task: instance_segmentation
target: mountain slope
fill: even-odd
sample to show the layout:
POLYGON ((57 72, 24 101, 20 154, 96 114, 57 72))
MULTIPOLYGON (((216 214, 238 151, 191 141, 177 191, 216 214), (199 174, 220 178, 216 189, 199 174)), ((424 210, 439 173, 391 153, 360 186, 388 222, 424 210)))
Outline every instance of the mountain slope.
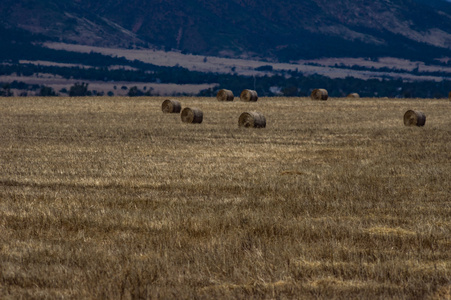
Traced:
POLYGON ((49 39, 74 43, 86 44, 104 46, 112 46, 127 47, 135 43, 143 43, 136 35, 109 20, 87 10, 80 4, 69 0, 2 0, 0 3, 0 25, 6 28, 17 28, 28 31, 34 34, 46 35, 49 39))
POLYGON ((339 1, 317 0, 294 1, 290 0, 270 0, 262 2, 251 0, 128 0, 108 0, 101 2, 89 0, 63 1, 51 0, 39 1, 31 0, 1 1, 0 9, 3 25, 22 28, 63 41, 90 45, 127 47, 148 42, 156 46, 198 54, 243 57, 257 57, 283 61, 322 57, 366 57, 391 56, 425 60, 451 55, 451 4, 442 0, 343 0, 339 1))

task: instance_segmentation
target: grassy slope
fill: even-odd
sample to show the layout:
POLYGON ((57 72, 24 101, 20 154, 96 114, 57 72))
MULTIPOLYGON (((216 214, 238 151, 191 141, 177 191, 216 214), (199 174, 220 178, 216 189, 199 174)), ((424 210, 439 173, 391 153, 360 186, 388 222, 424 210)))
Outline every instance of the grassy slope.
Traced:
POLYGON ((205 298, 350 298, 422 298, 427 295, 439 297, 450 296, 451 256, 450 156, 451 136, 448 112, 450 103, 445 100, 339 99, 317 102, 302 98, 263 98, 255 103, 222 103, 206 98, 181 98, 182 106, 196 106, 204 110, 204 122, 199 125, 181 124, 179 115, 161 114, 161 98, 22 98, 4 99, 0 104, 0 298, 41 297, 99 298, 106 297, 205 298), (260 110, 267 118, 267 128, 258 130, 240 129, 237 124, 240 112, 260 110), (401 122, 406 109, 418 109, 428 115, 425 128, 407 128, 401 122))

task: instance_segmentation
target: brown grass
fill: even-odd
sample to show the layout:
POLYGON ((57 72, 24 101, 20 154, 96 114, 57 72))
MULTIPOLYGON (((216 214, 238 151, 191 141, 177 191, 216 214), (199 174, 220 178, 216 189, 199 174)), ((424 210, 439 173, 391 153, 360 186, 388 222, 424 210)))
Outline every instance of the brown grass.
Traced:
POLYGON ((207 299, 365 299, 414 299, 449 297, 451 270, 451 215, 450 197, 451 167, 449 154, 451 136, 448 101, 420 99, 336 99, 332 102, 320 103, 306 99, 264 98, 257 103, 237 102, 223 107, 215 98, 183 98, 188 107, 202 107, 205 117, 201 126, 189 126, 181 122, 178 115, 162 114, 160 106, 164 98, 114 98, 0 98, 0 299, 100 299, 104 298, 207 299), (236 123, 237 113, 257 108, 271 121, 264 130, 241 130, 236 123), (423 127, 405 127, 401 117, 410 106, 428 113, 428 125, 423 127))

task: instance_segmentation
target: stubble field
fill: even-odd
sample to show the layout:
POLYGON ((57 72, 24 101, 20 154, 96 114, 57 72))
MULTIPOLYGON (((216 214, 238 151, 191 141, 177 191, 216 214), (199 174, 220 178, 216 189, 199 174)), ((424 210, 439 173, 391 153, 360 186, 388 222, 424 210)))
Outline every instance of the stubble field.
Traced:
POLYGON ((316 102, 306 98, 261 98, 255 103, 217 101, 213 98, 179 98, 183 107, 198 107, 204 111, 203 124, 182 124, 179 114, 162 114, 161 103, 165 98, 0 98, 0 298, 73 299, 186 299, 411 298, 449 299, 451 295, 451 135, 450 101, 443 99, 331 99, 316 102), (266 115, 267 127, 263 129, 238 128, 238 117, 244 111, 258 111, 266 115), (425 127, 405 127, 402 117, 409 108, 423 111, 427 117, 425 127))

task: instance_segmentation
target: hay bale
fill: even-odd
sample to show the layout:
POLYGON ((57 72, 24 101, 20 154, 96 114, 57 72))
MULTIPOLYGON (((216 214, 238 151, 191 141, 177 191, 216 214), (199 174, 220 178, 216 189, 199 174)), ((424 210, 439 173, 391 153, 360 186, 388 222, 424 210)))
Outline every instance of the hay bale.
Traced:
POLYGON ((240 127, 244 127, 249 128, 247 127, 258 128, 265 128, 266 126, 266 120, 263 114, 254 111, 252 112, 245 112, 240 115, 238 123, 240 127))
POLYGON ((258 99, 258 95, 256 91, 254 90, 253 90, 246 89, 242 91, 240 95, 240 99, 241 101, 250 102, 256 102, 258 99))
POLYGON ((451 92, 449 92, 449 96, 448 94, 449 97, 449 100, 451 100, 451 92))
POLYGON ((196 108, 190 108, 186 107, 188 108, 184 108, 181 113, 181 118, 182 122, 187 123, 198 123, 198 124, 202 123, 203 119, 203 113, 200 109, 196 108))
POLYGON ((316 100, 324 100, 324 101, 328 99, 328 94, 327 90, 323 89, 314 89, 311 94, 311 99, 316 100))
POLYGON ((357 93, 351 93, 346 96, 349 98, 360 98, 360 95, 357 93))
POLYGON ((171 100, 167 99, 168 100, 164 100, 162 104, 162 109, 163 113, 180 113, 181 109, 181 104, 180 102, 175 100, 171 100))
POLYGON ((219 90, 216 96, 217 100, 220 101, 232 101, 234 100, 234 96, 232 91, 230 90, 224 89, 220 89, 222 90, 219 90))
POLYGON ((426 121, 426 117, 424 113, 420 111, 408 110, 404 115, 404 122, 405 126, 424 126, 426 121))

